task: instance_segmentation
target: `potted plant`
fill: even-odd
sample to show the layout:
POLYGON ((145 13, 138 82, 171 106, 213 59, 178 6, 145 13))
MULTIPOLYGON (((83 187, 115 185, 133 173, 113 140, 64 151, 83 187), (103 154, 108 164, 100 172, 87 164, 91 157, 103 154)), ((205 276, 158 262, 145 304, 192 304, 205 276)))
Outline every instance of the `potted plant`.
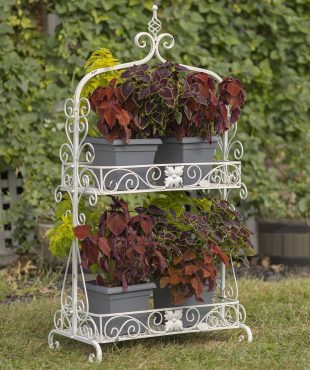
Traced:
MULTIPOLYGON (((240 108, 243 104, 244 100, 244 94, 240 81, 230 78, 225 78, 219 85, 217 89, 213 78, 204 73, 198 72, 191 72, 186 75, 184 82, 182 94, 179 103, 178 112, 180 113, 178 121, 170 121, 167 127, 167 133, 166 137, 162 139, 164 145, 160 146, 156 158, 156 162, 181 163, 191 163, 212 162, 219 139, 224 132, 229 129, 230 125, 236 122, 240 115, 240 108), (231 113, 227 107, 231 105, 231 113)), ((183 177, 183 184, 191 184, 193 180, 186 173, 183 177)))
MULTIPOLYGON (((151 67, 146 64, 130 67, 119 75, 108 75, 105 81, 95 81, 97 87, 88 95, 91 107, 98 117, 97 128, 97 134, 103 136, 86 139, 94 146, 96 154, 94 164, 104 166, 134 166, 165 163, 189 163, 212 162, 219 136, 235 122, 239 116, 244 100, 244 93, 240 81, 230 78, 225 78, 217 87, 213 78, 204 73, 198 72, 192 72, 179 64, 168 61, 162 64, 151 67)), ((111 188, 118 186, 119 191, 125 189, 125 184, 119 184, 125 174, 126 180, 130 178, 130 173, 115 169, 107 178, 107 186, 111 188)), ((87 65, 87 72, 99 67, 96 62, 101 55, 97 53, 87 65)), ((143 177, 145 172, 144 168, 135 168, 136 175, 143 177)), ((184 185, 190 184, 193 180, 184 173, 183 180, 184 185)), ((163 177, 156 182, 162 186, 163 177)), ((133 178, 131 186, 135 187, 136 182, 133 178)), ((139 188, 145 187, 140 180, 139 188)), ((88 94, 92 89, 87 88, 88 94)))
MULTIPOLYGON (((149 204, 156 203, 157 207, 153 205, 148 208, 150 213, 161 214, 157 217, 154 227, 154 231, 157 247, 166 260, 165 269, 154 269, 158 287, 154 292, 154 308, 164 308, 172 305, 181 306, 188 306, 212 303, 212 299, 216 280, 216 266, 220 261, 229 266, 229 260, 228 255, 244 259, 249 255, 254 254, 250 239, 251 233, 243 222, 241 217, 237 212, 230 209, 229 205, 226 201, 215 199, 209 200, 205 198, 201 199, 193 199, 181 194, 168 193, 158 198, 151 198, 149 204), (189 207, 190 211, 185 209, 189 207)), ((208 308, 204 307, 200 311, 201 318, 208 312, 208 308)), ((183 325, 190 325, 185 319, 183 325)))
MULTIPOLYGON (((158 146, 161 142, 160 139, 150 135, 139 127, 133 111, 133 107, 129 105, 122 93, 126 90, 121 88, 121 82, 122 82, 119 71, 117 75, 107 81, 101 81, 99 85, 89 95, 89 99, 91 107, 98 117, 96 137, 88 137, 86 141, 93 145, 95 150, 95 156, 94 165, 107 166, 129 166, 153 164, 156 151, 158 146)), ((116 173, 109 177, 114 185, 124 173, 116 173)), ((87 73, 93 70, 88 66, 87 73)), ((99 67, 94 65, 96 70, 99 67)))
MULTIPOLYGON (((151 137, 161 137, 163 144, 158 147, 155 158, 155 163, 189 163, 212 162, 219 136, 232 125, 240 117, 240 108, 244 102, 244 93, 241 83, 237 80, 230 78, 225 78, 216 89, 214 79, 204 73, 191 72, 178 64, 168 61, 163 64, 152 67, 145 65, 131 67, 122 74, 121 93, 128 111, 132 114, 133 122, 133 132, 151 137)), ((185 174, 183 180, 184 185, 192 182, 185 174)))
MULTIPOLYGON (((81 251, 82 265, 96 275, 96 280, 86 282, 86 287, 90 312, 97 314, 107 314, 146 310, 148 306, 148 299, 156 285, 150 281, 153 267, 151 260, 157 259, 156 266, 161 265, 160 258, 163 262, 163 257, 157 252, 152 233, 153 223, 153 217, 147 214, 141 209, 133 213, 129 211, 128 204, 124 201, 113 197, 112 207, 104 211, 100 218, 98 229, 94 233, 88 225, 78 226, 74 229, 76 237, 81 240, 81 251)), ((129 325, 134 323, 123 324, 128 318, 116 318, 110 325, 107 318, 103 318, 102 325, 107 335, 112 335, 112 330, 115 326, 119 328, 124 324, 121 333, 126 333, 129 325)), ((138 317, 141 322, 146 322, 147 314, 140 313, 138 317)), ((137 324, 136 330, 145 330, 137 324)))

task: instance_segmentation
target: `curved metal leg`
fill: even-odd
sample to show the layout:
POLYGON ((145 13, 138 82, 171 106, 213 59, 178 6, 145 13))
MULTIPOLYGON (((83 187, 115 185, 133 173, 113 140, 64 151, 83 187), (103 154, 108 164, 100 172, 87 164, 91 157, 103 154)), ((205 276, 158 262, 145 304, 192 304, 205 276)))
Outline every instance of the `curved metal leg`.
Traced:
POLYGON ((102 360, 102 350, 100 345, 97 341, 93 340, 80 336, 72 336, 70 332, 67 332, 62 330, 56 329, 52 329, 54 330, 51 330, 48 336, 48 343, 50 348, 53 349, 58 349, 59 347, 59 342, 54 340, 54 334, 62 335, 62 336, 80 341, 84 343, 92 345, 95 349, 97 353, 91 353, 88 358, 89 363, 90 362, 101 362, 102 360))
MULTIPOLYGON (((251 329, 246 325, 241 323, 241 324, 238 326, 246 332, 247 336, 247 338, 248 342, 252 342, 253 341, 253 337, 251 329)), ((239 341, 245 340, 244 339, 244 335, 240 335, 239 337, 239 341)))
POLYGON ((90 344, 95 347, 96 353, 97 354, 92 353, 89 355, 88 360, 88 361, 92 363, 96 361, 97 362, 101 362, 102 360, 102 351, 101 347, 96 341, 92 341, 90 344))
POLYGON ((60 341, 54 341, 54 335, 56 332, 55 330, 51 330, 48 336, 48 340, 49 348, 54 349, 58 349, 60 347, 59 342, 60 341))

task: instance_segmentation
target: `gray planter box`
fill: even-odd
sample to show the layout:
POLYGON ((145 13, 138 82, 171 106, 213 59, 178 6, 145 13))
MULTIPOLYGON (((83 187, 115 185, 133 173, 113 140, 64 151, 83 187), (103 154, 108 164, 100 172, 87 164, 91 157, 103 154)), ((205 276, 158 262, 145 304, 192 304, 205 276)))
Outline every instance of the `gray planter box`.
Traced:
MULTIPOLYGON (((126 312, 148 310, 148 301, 152 291, 157 286, 153 283, 148 283, 128 286, 128 292, 123 292, 122 287, 108 287, 98 286, 95 281, 90 281, 85 283, 88 297, 90 313, 101 314, 114 314, 126 312)), ((110 336, 115 336, 115 332, 111 331, 115 327, 120 329, 124 323, 128 320, 128 317, 121 318, 119 317, 111 320, 107 325, 106 330, 106 334, 110 336)), ((145 330, 132 320, 124 325, 119 335, 127 334, 129 326, 133 325, 136 330, 143 332, 145 330)), ((148 314, 142 313, 134 316, 143 323, 146 323, 148 314)), ((104 335, 104 328, 109 319, 110 318, 102 318, 102 332, 104 335)), ((100 319, 95 317, 95 321, 99 331, 100 329, 100 319)))
MULTIPOLYGON (((122 140, 115 140, 110 145, 104 138, 97 138, 87 137, 86 142, 90 143, 94 146, 95 153, 94 166, 125 166, 148 165, 153 164, 158 145, 162 143, 161 139, 156 138, 152 139, 131 139, 129 145, 122 140)), ((107 177, 106 185, 111 184, 110 188, 113 188, 118 181, 127 173, 123 170, 116 170, 107 177)), ((125 186, 127 180, 132 179, 134 185, 136 182, 134 175, 127 175, 120 184, 118 188, 120 190, 127 190, 125 186)), ((147 168, 136 168, 132 170, 144 179, 146 174, 147 168)), ((139 189, 147 188, 144 184, 140 182, 139 189)))
MULTIPOLYGON (((210 291, 208 289, 208 285, 206 285, 205 290, 201 296, 204 302, 197 302, 194 295, 189 298, 181 305, 173 305, 171 302, 171 297, 170 292, 168 288, 161 288, 157 287, 153 292, 154 305, 154 309, 159 309, 173 307, 177 308, 181 308, 185 306, 193 306, 211 304, 214 294, 214 290, 210 291)), ((209 307, 204 307, 199 309, 200 319, 201 319, 212 309, 209 307)), ((192 326, 194 322, 189 322, 183 313, 182 323, 183 321, 183 327, 188 327, 192 326)), ((198 316, 194 314, 195 318, 198 316)))
MULTIPOLYGON (((213 136, 211 145, 206 140, 199 137, 186 137, 179 141, 175 138, 162 138, 163 144, 159 146, 155 158, 155 164, 166 163, 194 163, 213 162, 213 159, 218 142, 220 138, 216 136, 213 136)), ((196 180, 188 177, 185 170, 183 177, 183 185, 192 185, 196 180)), ((210 168, 204 167, 204 173, 207 173, 211 169, 211 165, 210 168)), ((161 178, 158 184, 163 185, 164 178, 161 178)))

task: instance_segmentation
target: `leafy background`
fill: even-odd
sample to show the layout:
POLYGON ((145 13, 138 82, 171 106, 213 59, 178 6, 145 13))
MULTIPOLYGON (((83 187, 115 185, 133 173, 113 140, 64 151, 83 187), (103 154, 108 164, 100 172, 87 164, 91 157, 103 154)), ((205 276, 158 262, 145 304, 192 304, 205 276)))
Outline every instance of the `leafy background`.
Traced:
MULTIPOLYGON (((240 122, 238 138, 244 143, 243 174, 250 194, 244 206, 249 212, 265 218, 304 218, 310 203, 309 187, 310 183, 310 132, 309 128, 310 84, 310 2, 306 0, 239 0, 167 0, 160 3, 159 16, 163 23, 163 30, 175 35, 176 45, 166 56, 176 61, 212 69, 221 75, 238 77, 244 84, 247 92, 246 103, 240 122)), ((33 228, 36 217, 49 215, 54 206, 52 192, 59 181, 60 171, 58 152, 60 144, 64 141, 62 104, 65 98, 72 96, 78 80, 84 75, 83 64, 92 51, 99 47, 107 47, 122 62, 140 58, 145 54, 133 46, 132 39, 137 32, 145 31, 151 15, 150 11, 153 1, 121 0, 55 0, 2 0, 0 6, 0 104, 0 147, 1 169, 8 165, 21 172, 24 178, 24 191, 18 203, 7 215, 17 226, 16 235, 20 243, 24 243, 29 232, 33 228), (59 16, 60 22, 53 35, 48 35, 44 28, 46 14, 52 14, 59 16)))

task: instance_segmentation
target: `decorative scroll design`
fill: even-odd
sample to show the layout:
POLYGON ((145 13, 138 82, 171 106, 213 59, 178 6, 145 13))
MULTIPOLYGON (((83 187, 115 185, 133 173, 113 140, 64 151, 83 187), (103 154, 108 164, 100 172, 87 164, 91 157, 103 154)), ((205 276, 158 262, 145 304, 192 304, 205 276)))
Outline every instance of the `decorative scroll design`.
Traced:
POLYGON ((240 140, 234 140, 235 137, 237 132, 238 127, 238 123, 236 121, 228 131, 223 134, 228 136, 228 139, 226 147, 225 149, 224 147, 223 138, 222 136, 218 142, 219 147, 222 153, 222 156, 224 160, 229 160, 229 157, 232 151, 234 161, 235 160, 241 160, 243 156, 244 152, 243 145, 240 140))
MULTIPOLYGON (((243 157, 244 151, 241 141, 235 139, 238 127, 237 121, 228 131, 224 133, 224 137, 223 135, 218 142, 218 145, 222 154, 222 158, 228 161, 232 151, 234 161, 235 160, 239 160, 243 157)), ((244 183, 241 183, 240 193, 239 194, 241 199, 245 199, 247 197, 248 193, 247 189, 244 183)), ((221 188, 220 193, 222 198, 228 199, 229 194, 231 190, 226 188, 224 192, 221 188)))
MULTIPOLYGON (((64 110, 66 118, 65 127, 67 142, 62 145, 60 149, 60 157, 62 164, 62 175, 61 184, 55 190, 55 199, 57 203, 63 200, 63 193, 66 191, 73 205, 74 180, 77 181, 77 189, 81 188, 84 193, 87 188, 90 205, 95 205, 97 201, 97 196, 96 192, 92 192, 92 187, 90 181, 91 176, 86 173, 91 171, 85 168, 77 179, 75 176, 74 166, 78 166, 78 164, 91 164, 95 157, 95 152, 93 147, 90 143, 85 142, 88 131, 88 121, 87 117, 90 112, 90 105, 88 99, 83 96, 76 105, 73 99, 67 99, 64 106, 64 110)), ((74 221, 75 224, 84 224, 86 220, 85 214, 79 212, 74 221)), ((77 209, 81 200, 81 196, 78 196, 77 209)), ((71 210, 66 211, 71 213, 71 210)))
POLYGON ((111 342, 124 339, 132 339, 147 336, 167 335, 174 333, 197 331, 204 331, 237 327, 246 320, 246 316, 244 308, 238 302, 224 303, 196 306, 181 307, 177 309, 166 309, 125 313, 106 315, 97 315, 93 319, 88 316, 83 325, 84 331, 78 332, 87 339, 99 337, 104 342, 111 342))
POLYGON ((148 32, 141 32, 136 35, 134 39, 135 45, 140 48, 146 48, 146 43, 145 39, 149 40, 151 45, 149 53, 143 60, 143 64, 147 62, 155 55, 159 61, 164 63, 165 59, 160 55, 159 47, 161 46, 166 49, 171 49, 174 45, 174 39, 172 35, 168 33, 163 33, 159 35, 159 33, 161 30, 161 21, 158 19, 157 14, 158 7, 154 4, 152 8, 153 12, 152 20, 148 24, 148 32))
MULTIPOLYGON (((68 331, 73 333, 73 327, 74 313, 75 311, 76 323, 76 333, 90 340, 97 340, 99 337, 99 332, 96 324, 93 318, 89 314, 89 306, 88 299, 83 270, 81 264, 81 259, 79 249, 76 241, 74 241, 69 254, 64 276, 61 293, 61 308, 54 313, 54 325, 55 329, 68 331), (72 295, 66 292, 66 283, 68 276, 68 270, 71 263, 73 248, 76 248, 78 259, 78 263, 82 280, 82 289, 86 300, 78 299, 74 307, 72 295)), ((51 345, 55 345, 51 335, 51 345)))
POLYGON ((92 163, 95 155, 93 146, 89 143, 85 143, 88 131, 88 121, 87 117, 90 112, 90 105, 87 98, 83 97, 78 102, 77 106, 74 105, 74 100, 70 98, 65 101, 64 112, 66 117, 65 128, 66 135, 68 142, 63 144, 60 148, 59 156, 63 164, 73 163, 75 159, 82 163, 92 163), (78 147, 74 151, 74 135, 76 132, 78 139, 78 147), (74 157, 76 152, 76 158, 74 157))
POLYGON ((225 299, 236 300, 238 299, 238 294, 239 294, 237 281, 235 271, 233 260, 231 254, 230 256, 230 263, 231 269, 233 276, 233 285, 226 285, 225 288, 224 293, 224 297, 221 297, 225 299))
POLYGON ((156 39, 158 34, 161 30, 161 21, 157 18, 157 14, 158 6, 154 4, 152 8, 153 14, 151 21, 148 22, 148 29, 150 34, 152 34, 153 38, 156 39))
MULTIPOLYGON (((79 166, 78 179, 79 192, 88 194, 91 206, 96 204, 98 194, 114 194, 120 192, 159 191, 163 191, 171 189, 202 189, 241 188, 241 166, 239 162, 210 162, 212 163, 190 164, 153 165, 120 167, 111 168, 109 167, 99 167, 83 165, 79 166)), ((63 168, 63 179, 67 176, 66 180, 63 180, 63 190, 69 191, 73 189, 70 169, 65 166, 63 168)), ((81 218, 79 222, 84 222, 81 218)))

